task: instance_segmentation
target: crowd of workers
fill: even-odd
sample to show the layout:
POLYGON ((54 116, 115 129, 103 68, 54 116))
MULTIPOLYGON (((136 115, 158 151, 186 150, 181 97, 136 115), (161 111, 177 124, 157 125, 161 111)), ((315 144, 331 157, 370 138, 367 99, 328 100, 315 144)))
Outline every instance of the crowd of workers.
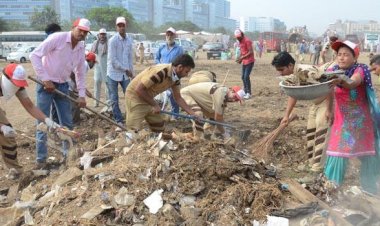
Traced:
MULTIPOLYGON (((86 96, 94 98, 94 107, 98 107, 103 91, 106 101, 111 106, 113 119, 119 126, 115 128, 119 131, 125 126, 132 142, 137 139, 145 121, 153 133, 164 133, 168 139, 171 134, 165 134, 165 123, 162 113, 163 107, 155 97, 164 94, 170 101, 174 118, 180 115, 179 107, 193 118, 193 134, 195 138, 203 138, 205 131, 204 119, 222 123, 224 119, 224 111, 228 102, 240 102, 253 96, 250 77, 255 61, 252 41, 240 29, 234 32, 240 51, 234 60, 242 66, 242 75, 243 87, 228 87, 215 81, 215 73, 210 71, 199 71, 192 74, 187 87, 181 87, 181 79, 188 76, 195 65, 193 58, 184 53, 183 49, 175 42, 176 30, 171 27, 166 30, 166 43, 160 47, 155 57, 155 65, 146 68, 138 74, 134 74, 133 61, 133 41, 126 33, 128 22, 124 17, 119 17, 114 21, 117 33, 108 39, 105 28, 99 30, 98 38, 93 44, 90 52, 85 52, 84 40, 90 30, 90 21, 84 18, 78 19, 74 22, 71 31, 61 33, 58 25, 47 27, 48 37, 29 55, 37 78, 41 82, 36 89, 36 107, 25 92, 27 85, 24 67, 13 62, 4 68, 0 82, 2 95, 6 100, 15 95, 30 115, 37 119, 39 123, 44 123, 52 130, 64 127, 72 130, 78 118, 78 109, 86 106, 86 96), (87 71, 94 67, 94 97, 86 88, 85 78, 87 71), (125 117, 121 112, 119 102, 119 84, 125 96, 125 117), (75 97, 75 103, 60 95, 56 91, 75 97), (103 90, 102 83, 106 86, 103 90)), ((282 51, 274 57, 272 64, 282 76, 300 73, 320 73, 326 71, 344 70, 346 74, 333 80, 334 92, 313 101, 310 107, 307 129, 307 154, 312 171, 323 172, 327 178, 338 185, 342 183, 349 158, 359 157, 361 161, 361 184, 364 189, 372 193, 377 193, 377 177, 380 170, 380 164, 378 152, 380 131, 379 130, 380 110, 371 81, 370 71, 380 75, 380 55, 372 56, 370 67, 357 62, 360 52, 357 45, 349 41, 341 41, 332 36, 329 42, 321 49, 323 64, 318 68, 312 65, 320 63, 314 61, 311 65, 302 64, 303 58, 296 55, 301 64, 297 64, 293 56, 286 51, 282 51)), ((6 165, 16 177, 23 171, 17 160, 17 145, 15 139, 17 132, 8 121, 2 109, 0 115, 1 134, 0 139, 2 157, 6 165)), ((46 131, 36 130, 36 169, 46 168, 48 155, 46 131)), ((287 124, 297 100, 289 97, 282 124, 287 124)), ((221 125, 217 125, 212 132, 213 136, 221 139, 229 137, 228 131, 221 125)), ((68 148, 67 141, 62 141, 62 155, 67 158, 68 148)), ((139 50, 143 56, 144 47, 140 45, 139 50)))

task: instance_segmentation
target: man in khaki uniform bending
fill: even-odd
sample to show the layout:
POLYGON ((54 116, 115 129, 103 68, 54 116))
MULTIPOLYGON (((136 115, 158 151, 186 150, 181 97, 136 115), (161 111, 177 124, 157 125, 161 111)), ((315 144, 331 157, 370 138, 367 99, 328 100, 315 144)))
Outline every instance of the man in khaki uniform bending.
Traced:
POLYGON ((216 75, 214 72, 210 71, 202 70, 203 71, 198 71, 193 73, 189 79, 188 84, 189 85, 191 85, 202 82, 216 82, 216 75))
POLYGON ((181 108, 191 115, 195 115, 194 111, 190 108, 182 98, 180 94, 180 79, 187 76, 191 69, 195 67, 193 59, 187 54, 179 55, 171 64, 160 64, 147 68, 134 78, 129 85, 126 91, 126 116, 126 125, 128 130, 136 132, 141 129, 141 124, 145 118, 152 132, 164 132, 164 121, 160 113, 161 109, 159 105, 154 99, 156 95, 172 87, 174 98, 181 108))
MULTIPOLYGON (((227 102, 241 101, 245 93, 240 87, 236 86, 230 89, 220 84, 212 82, 200 82, 188 86, 181 89, 181 95, 198 117, 205 117, 210 118, 218 122, 223 122, 224 120, 223 114, 226 106, 227 102)), ((204 128, 203 127, 204 123, 196 120, 193 124, 193 128, 194 136, 198 137, 202 137, 204 132, 204 128)), ((224 137, 228 136, 223 126, 217 126, 214 130, 213 135, 221 137, 224 136, 224 137)))

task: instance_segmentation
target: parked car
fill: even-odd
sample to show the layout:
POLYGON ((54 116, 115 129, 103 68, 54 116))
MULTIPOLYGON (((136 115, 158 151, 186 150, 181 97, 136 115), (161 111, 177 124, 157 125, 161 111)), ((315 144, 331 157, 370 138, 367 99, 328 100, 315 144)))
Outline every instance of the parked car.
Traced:
POLYGON ((212 43, 214 42, 205 42, 207 43, 203 44, 202 49, 203 52, 210 50, 210 48, 212 48, 214 44, 212 43))
POLYGON ((223 44, 218 42, 211 42, 213 43, 210 43, 203 49, 207 49, 207 59, 211 59, 211 58, 215 59, 217 58, 221 58, 222 52, 226 51, 225 50, 223 44))
POLYGON ((163 45, 166 44, 166 41, 162 40, 157 40, 155 43, 158 48, 163 45))
POLYGON ((176 38, 175 41, 178 45, 182 47, 184 51, 184 53, 188 54, 194 58, 195 58, 196 53, 196 49, 193 45, 192 42, 185 39, 182 39, 176 38))
POLYGON ((9 61, 16 61, 22 63, 26 63, 24 62, 29 61, 29 56, 32 51, 37 47, 35 46, 25 46, 23 47, 22 47, 13 52, 9 53, 6 60, 9 61))

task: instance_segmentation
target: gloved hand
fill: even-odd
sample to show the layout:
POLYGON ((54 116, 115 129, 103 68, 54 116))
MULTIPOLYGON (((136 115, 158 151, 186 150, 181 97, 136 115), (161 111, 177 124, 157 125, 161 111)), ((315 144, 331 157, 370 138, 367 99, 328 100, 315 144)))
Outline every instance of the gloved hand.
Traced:
POLYGON ((1 131, 5 137, 11 138, 12 137, 16 137, 17 134, 15 130, 11 127, 6 125, 2 125, 1 127, 1 131))
POLYGON ((49 118, 45 118, 45 124, 49 127, 47 128, 56 129, 61 127, 60 125, 56 123, 52 120, 49 118))

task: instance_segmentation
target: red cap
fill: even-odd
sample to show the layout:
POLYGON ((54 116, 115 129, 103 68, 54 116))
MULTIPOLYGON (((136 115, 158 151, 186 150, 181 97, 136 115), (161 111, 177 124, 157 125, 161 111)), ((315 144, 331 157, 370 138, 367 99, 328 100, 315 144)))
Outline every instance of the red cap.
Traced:
POLYGON ((3 69, 3 72, 14 85, 18 87, 27 87, 28 85, 26 79, 25 68, 24 70, 23 66, 13 63, 9 64, 3 69))
POLYGON ((89 20, 84 18, 79 18, 75 20, 73 24, 74 27, 78 27, 81 30, 89 32, 90 30, 90 26, 91 24, 89 20))
POLYGON ((230 88, 234 91, 235 95, 235 98, 239 101, 241 101, 243 98, 245 94, 244 90, 242 90, 240 86, 234 86, 230 88))
POLYGON ((96 62, 96 57, 95 53, 91 52, 88 52, 86 55, 86 61, 89 61, 96 62))
POLYGON ((337 40, 331 45, 332 49, 334 49, 337 53, 340 47, 345 46, 351 49, 354 53, 354 57, 359 57, 360 51, 359 46, 356 44, 352 42, 347 40, 345 41, 337 40))

